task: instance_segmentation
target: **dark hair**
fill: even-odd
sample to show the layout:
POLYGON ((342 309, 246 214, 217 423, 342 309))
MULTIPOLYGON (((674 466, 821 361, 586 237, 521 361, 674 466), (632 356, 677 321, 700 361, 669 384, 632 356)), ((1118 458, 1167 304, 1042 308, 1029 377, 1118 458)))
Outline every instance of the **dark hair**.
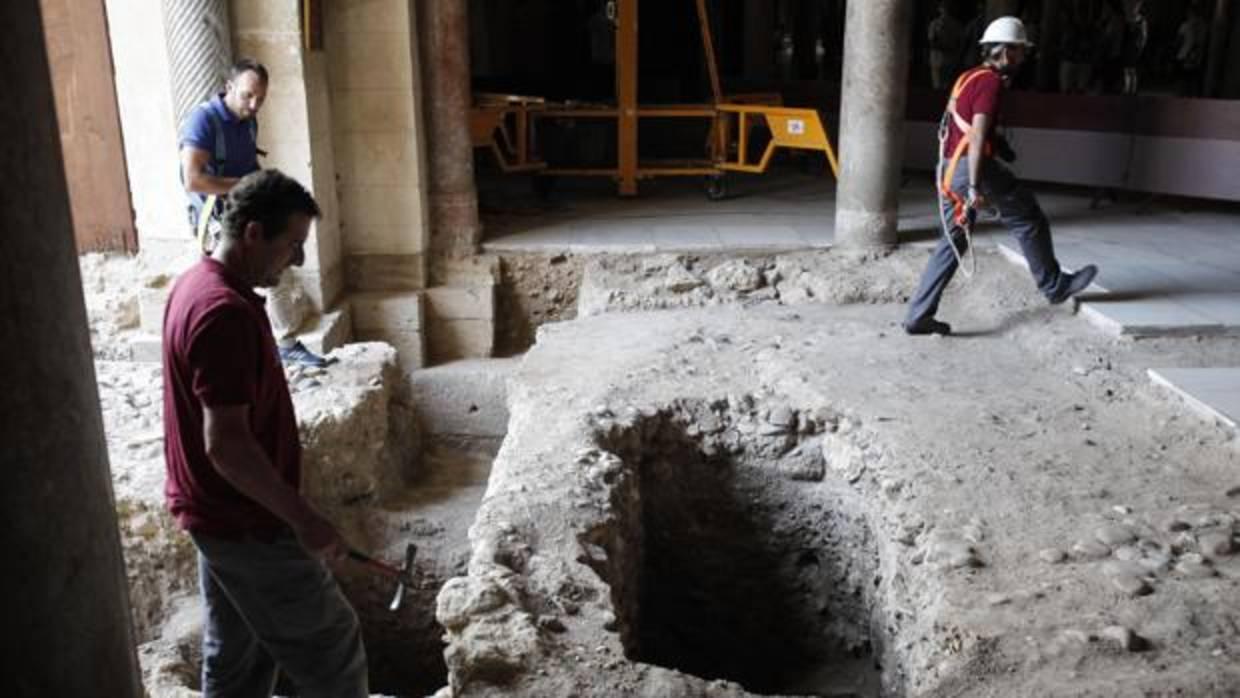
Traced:
POLYGON ((249 58, 242 58, 235 62, 230 68, 228 74, 228 81, 234 81, 241 75, 246 72, 254 72, 261 80, 265 85, 268 81, 268 72, 266 67, 261 63, 249 58))
POLYGON ((271 240, 286 232, 290 215, 301 213, 315 219, 321 215, 320 209, 311 194, 299 183, 276 169, 265 169, 246 175, 233 187, 228 196, 222 222, 222 234, 238 240, 249 222, 256 222, 262 225, 264 239, 271 240))

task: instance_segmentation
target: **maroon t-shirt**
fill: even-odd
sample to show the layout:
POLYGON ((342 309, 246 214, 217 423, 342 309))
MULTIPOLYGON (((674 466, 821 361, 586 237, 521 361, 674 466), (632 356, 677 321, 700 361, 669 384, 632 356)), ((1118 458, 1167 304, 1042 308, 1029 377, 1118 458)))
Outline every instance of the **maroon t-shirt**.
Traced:
POLYGON ((251 431, 283 480, 295 488, 299 486, 301 449, 292 402, 262 298, 216 260, 206 257, 179 277, 171 291, 165 311, 162 348, 167 507, 184 530, 235 539, 248 535, 267 539, 285 526, 281 520, 225 481, 206 456, 203 427, 204 407, 250 405, 251 431))
MULTIPOLYGON (((1001 76, 995 70, 973 69, 980 73, 966 84, 956 99, 956 111, 966 123, 972 124, 975 114, 988 114, 991 118, 985 142, 989 143, 999 118, 1000 100, 1003 85, 1001 76)), ((952 118, 948 117, 950 121, 946 146, 946 153, 953 154, 963 134, 952 118)))

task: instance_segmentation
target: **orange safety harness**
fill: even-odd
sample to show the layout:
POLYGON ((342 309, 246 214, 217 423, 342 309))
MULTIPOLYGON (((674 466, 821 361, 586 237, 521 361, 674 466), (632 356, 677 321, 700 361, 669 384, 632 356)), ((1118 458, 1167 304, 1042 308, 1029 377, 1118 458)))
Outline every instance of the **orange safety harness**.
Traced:
MULTIPOLYGON (((937 186, 940 197, 939 214, 943 232, 963 274, 967 279, 972 277, 976 269, 976 257, 973 253, 971 235, 976 213, 967 200, 952 189, 952 184, 959 161, 969 146, 969 136, 973 125, 965 120, 956 109, 957 99, 967 85, 978 77, 994 70, 988 67, 981 67, 964 72, 957 80, 953 87, 939 127, 939 154, 937 172, 937 186), (970 258, 970 264, 966 266, 952 234, 953 227, 959 228, 963 232, 966 251, 970 258), (962 134, 949 158, 946 149, 950 128, 953 123, 962 134), (942 204, 944 200, 951 202, 953 225, 949 225, 942 204)), ((988 140, 984 145, 984 156, 991 155, 991 145, 988 140)))
MULTIPOLYGON (((980 67, 965 72, 957 80, 951 92, 939 129, 940 164, 946 156, 946 148, 950 127, 953 123, 962 134, 949 158, 947 167, 939 182, 940 193, 952 202, 954 222, 963 227, 969 223, 968 202, 953 190, 951 185, 960 159, 968 147, 972 124, 964 120, 956 109, 957 99, 967 85, 983 74, 996 72, 990 67, 980 67)), ((984 156, 990 156, 992 149, 988 140, 984 146, 984 156)))

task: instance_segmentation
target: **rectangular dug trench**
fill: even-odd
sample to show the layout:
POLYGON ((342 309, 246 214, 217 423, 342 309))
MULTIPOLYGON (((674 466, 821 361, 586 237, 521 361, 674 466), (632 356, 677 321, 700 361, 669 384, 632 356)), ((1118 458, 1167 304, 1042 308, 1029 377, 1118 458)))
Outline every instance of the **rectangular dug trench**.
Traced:
MULTIPOLYGON (((735 681, 753 693, 867 697, 881 695, 882 614, 871 603, 876 583, 877 555, 867 521, 822 479, 820 441, 807 433, 755 434, 741 441, 725 442, 731 428, 714 437, 700 434, 695 416, 664 411, 633 428, 642 435, 640 449, 621 449, 621 459, 637 473, 637 505, 627 533, 638 552, 631 578, 613 586, 627 657, 706 678, 735 681)), ((732 416, 714 411, 714 418, 732 422, 732 416)), ((634 444, 630 435, 618 442, 634 444)))

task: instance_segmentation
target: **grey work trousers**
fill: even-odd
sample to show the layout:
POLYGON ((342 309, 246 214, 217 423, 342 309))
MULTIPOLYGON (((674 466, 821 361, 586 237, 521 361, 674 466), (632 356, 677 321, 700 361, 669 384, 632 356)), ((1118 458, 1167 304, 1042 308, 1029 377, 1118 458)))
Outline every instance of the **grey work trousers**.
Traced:
POLYGON ((291 534, 283 534, 271 542, 223 540, 199 534, 190 535, 198 549, 201 592, 206 612, 203 642, 202 690, 204 698, 269 698, 274 690, 278 668, 296 685, 299 698, 367 698, 369 690, 366 659, 358 618, 324 564, 306 553, 291 534))
MULTIPOLYGON (((1054 252, 1050 226, 1033 193, 1016 179, 1009 169, 991 158, 986 158, 981 165, 978 187, 981 194, 998 209, 1002 224, 1017 240, 1039 291, 1049 299, 1055 295, 1068 276, 1062 273, 1054 252)), ((911 326, 935 317, 943 293, 958 267, 957 259, 950 246, 947 235, 943 235, 932 254, 916 291, 910 300, 905 324, 911 326)), ((941 196, 944 217, 950 229, 949 236, 962 256, 968 247, 965 237, 954 221, 951 201, 941 196)), ((963 198, 968 196, 968 156, 961 158, 953 177, 952 189, 963 198)))

